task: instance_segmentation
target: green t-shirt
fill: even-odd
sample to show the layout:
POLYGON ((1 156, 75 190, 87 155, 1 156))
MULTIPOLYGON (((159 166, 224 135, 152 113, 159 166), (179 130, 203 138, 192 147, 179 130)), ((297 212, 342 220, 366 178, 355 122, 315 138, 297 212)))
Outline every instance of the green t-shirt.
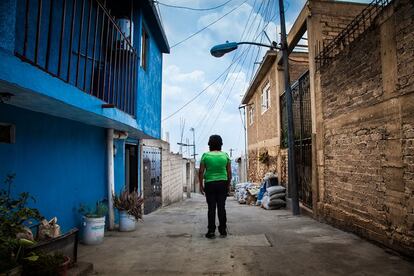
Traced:
POLYGON ((207 184, 207 182, 227 180, 227 165, 230 159, 227 153, 219 151, 211 151, 203 154, 201 158, 201 162, 205 167, 204 179, 207 184))

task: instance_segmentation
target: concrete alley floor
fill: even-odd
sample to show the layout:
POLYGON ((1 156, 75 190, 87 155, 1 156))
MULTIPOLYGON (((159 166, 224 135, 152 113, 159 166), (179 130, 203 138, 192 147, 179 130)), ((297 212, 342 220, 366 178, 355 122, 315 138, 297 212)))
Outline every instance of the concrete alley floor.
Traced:
POLYGON ((103 244, 96 246, 80 246, 78 260, 84 262, 93 262, 95 274, 100 275, 414 275, 414 264, 395 255, 352 234, 344 232, 305 216, 293 217, 288 210, 275 210, 269 211, 253 206, 240 205, 230 197, 227 201, 227 211, 229 236, 223 239, 218 237, 212 241, 204 238, 207 222, 207 207, 204 196, 194 194, 192 198, 157 211, 144 217, 144 223, 139 223, 136 231, 127 233, 115 232, 107 232, 103 244))

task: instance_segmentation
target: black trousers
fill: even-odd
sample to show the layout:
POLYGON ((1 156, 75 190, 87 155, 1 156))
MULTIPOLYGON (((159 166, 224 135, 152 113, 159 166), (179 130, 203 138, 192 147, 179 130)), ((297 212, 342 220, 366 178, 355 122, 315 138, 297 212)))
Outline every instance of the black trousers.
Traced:
POLYGON ((208 231, 214 232, 216 229, 215 219, 216 217, 216 206, 219 220, 219 231, 223 231, 226 230, 226 223, 227 219, 226 218, 225 201, 227 197, 227 181, 214 181, 205 183, 205 189, 206 199, 208 206, 208 231))

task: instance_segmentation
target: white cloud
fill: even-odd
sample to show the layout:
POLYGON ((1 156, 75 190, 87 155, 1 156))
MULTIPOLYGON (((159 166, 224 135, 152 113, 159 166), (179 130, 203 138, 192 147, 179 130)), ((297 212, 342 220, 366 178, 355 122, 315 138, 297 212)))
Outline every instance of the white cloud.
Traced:
MULTIPOLYGON (((255 22, 248 24, 244 40, 251 41, 257 36, 256 31, 260 25, 263 29, 264 22, 263 15, 257 14, 257 7, 253 10, 252 1, 248 1, 239 8, 204 31, 178 46, 171 49, 171 55, 164 55, 163 84, 163 118, 175 111, 208 86, 223 72, 230 63, 234 54, 240 55, 248 46, 241 46, 238 50, 219 59, 211 56, 209 51, 212 46, 228 41, 239 41, 251 11, 251 19, 256 18, 255 22)), ((171 147, 175 151, 179 150, 176 144, 180 139, 180 118, 184 118, 186 122, 184 138, 189 137, 192 142, 192 135, 189 131, 189 127, 196 127, 196 144, 198 151, 207 151, 207 138, 214 133, 222 135, 224 142, 223 149, 236 148, 240 152, 244 147, 244 133, 238 108, 241 98, 249 84, 252 68, 255 56, 251 56, 251 51, 243 66, 239 65, 236 70, 231 70, 223 89, 223 77, 212 85, 193 102, 175 116, 163 123, 163 131, 169 131, 171 147)), ((217 19, 244 1, 234 0, 223 8, 207 12, 196 12, 167 8, 160 6, 168 39, 171 46, 217 19)), ((162 1, 169 4, 204 8, 222 4, 223 0, 206 1, 170 0, 162 1)), ((303 4, 292 0, 287 10, 287 18, 295 18, 303 4)), ((270 22, 265 30, 272 40, 277 39, 276 29, 280 32, 279 22, 270 22)), ((258 58, 260 62, 266 49, 262 48, 258 58)), ((255 54, 259 48, 251 48, 255 54)), ((286 27, 290 28, 292 24, 288 22, 286 27)), ((279 11, 275 10, 274 14, 279 11)), ((253 68, 257 69, 257 65, 253 68)))

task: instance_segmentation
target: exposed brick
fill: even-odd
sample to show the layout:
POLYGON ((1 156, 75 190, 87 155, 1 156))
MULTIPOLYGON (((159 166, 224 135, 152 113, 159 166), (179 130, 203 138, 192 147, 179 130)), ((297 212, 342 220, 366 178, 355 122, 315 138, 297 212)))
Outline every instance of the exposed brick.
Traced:
MULTIPOLYGON (((324 160, 323 181, 324 195, 318 211, 326 220, 397 249, 408 254, 414 254, 414 131, 414 114, 412 107, 414 96, 414 2, 406 0, 400 0, 390 21, 394 24, 395 32, 395 42, 381 36, 381 25, 377 24, 358 38, 338 55, 329 66, 322 68, 320 73, 322 95, 324 160), (381 60, 381 42, 396 46, 397 82, 391 98, 384 90, 382 73, 387 72, 381 60)), ((325 27, 334 26, 327 23, 325 27)), ((329 35, 329 31, 323 30, 329 35)))

